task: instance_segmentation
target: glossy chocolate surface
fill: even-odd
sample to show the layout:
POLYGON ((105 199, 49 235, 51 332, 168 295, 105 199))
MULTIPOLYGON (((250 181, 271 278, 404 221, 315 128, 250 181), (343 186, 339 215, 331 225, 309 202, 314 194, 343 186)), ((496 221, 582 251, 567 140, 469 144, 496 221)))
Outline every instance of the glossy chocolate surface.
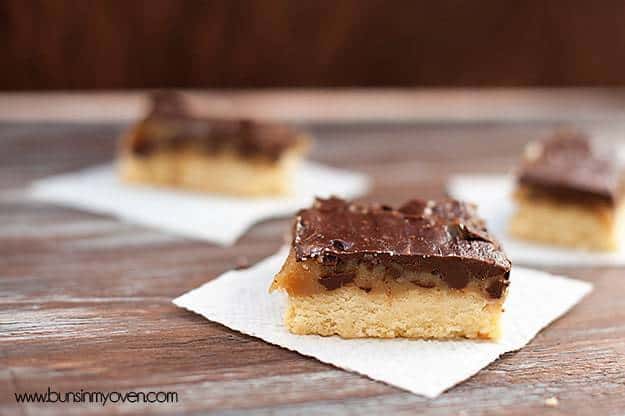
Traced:
POLYGON ((577 132, 559 132, 550 138, 541 142, 532 143, 527 147, 525 156, 518 177, 518 183, 526 188, 529 197, 543 198, 543 197, 581 203, 603 202, 614 205, 622 196, 623 190, 623 179, 622 172, 615 159, 612 155, 599 152, 587 136, 577 132))
POLYGON ((161 150, 169 150, 190 147, 212 153, 225 149, 229 149, 244 157, 263 157, 275 161, 287 150, 298 144, 298 133, 286 126, 278 124, 245 119, 204 118, 193 115, 188 108, 183 96, 175 93, 160 93, 152 96, 152 108, 148 116, 136 126, 130 145, 131 152, 139 157, 145 157, 161 150))
POLYGON ((475 206, 454 200, 432 201, 412 200, 398 209, 380 205, 358 205, 336 198, 317 200, 312 208, 300 211, 296 218, 293 243, 297 261, 315 260, 329 266, 355 259, 363 263, 373 265, 389 265, 396 264, 414 271, 435 274, 451 287, 459 289, 466 287, 471 279, 496 279, 489 287, 491 297, 501 297, 505 290, 511 265, 500 245, 488 232, 483 221, 477 215, 475 206))

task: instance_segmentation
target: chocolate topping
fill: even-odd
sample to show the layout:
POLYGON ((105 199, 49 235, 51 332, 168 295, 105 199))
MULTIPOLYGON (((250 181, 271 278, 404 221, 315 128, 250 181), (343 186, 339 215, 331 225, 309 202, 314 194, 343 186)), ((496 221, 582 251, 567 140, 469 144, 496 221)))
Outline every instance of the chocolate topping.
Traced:
POLYGON ((295 224, 294 248, 297 262, 315 259, 323 265, 335 265, 340 262, 355 259, 366 264, 381 264, 387 266, 388 274, 393 276, 393 263, 417 271, 430 273, 438 276, 451 287, 459 289, 466 287, 470 279, 485 279, 501 276, 501 284, 488 291, 492 297, 501 297, 506 287, 511 264, 499 244, 487 231, 483 220, 477 216, 476 207, 456 200, 430 201, 412 200, 398 209, 380 205, 359 205, 336 198, 317 199, 313 207, 299 212, 295 224))
POLYGON ((297 145, 300 140, 298 133, 283 125, 245 119, 203 118, 192 114, 183 96, 173 92, 160 92, 152 96, 152 108, 146 119, 141 122, 135 131, 130 144, 131 151, 138 156, 147 156, 162 149, 178 149, 192 146, 207 152, 215 152, 225 149, 230 149, 244 157, 263 157, 275 162, 287 150, 297 145))
POLYGON ((611 155, 599 153, 587 136, 577 132, 559 132, 547 140, 532 143, 527 147, 525 157, 520 170, 518 178, 519 183, 528 189, 530 197, 550 197, 575 202, 599 202, 615 204, 622 195, 623 187, 623 177, 615 159, 611 155))

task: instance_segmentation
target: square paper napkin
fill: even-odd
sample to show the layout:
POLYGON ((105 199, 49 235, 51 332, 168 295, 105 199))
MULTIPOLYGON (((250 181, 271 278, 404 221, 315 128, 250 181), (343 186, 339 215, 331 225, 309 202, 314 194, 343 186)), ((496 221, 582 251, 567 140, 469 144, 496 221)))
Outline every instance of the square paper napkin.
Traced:
POLYGON ((113 165, 100 166, 73 173, 48 178, 35 182, 31 188, 31 196, 38 200, 85 210, 97 213, 113 215, 127 221, 167 231, 189 237, 201 239, 224 245, 231 245, 253 224, 269 218, 289 215, 311 204, 315 196, 326 197, 333 195, 349 198, 354 198, 365 193, 370 185, 367 177, 361 174, 337 169, 306 161, 301 164, 294 178, 294 196, 271 198, 244 198, 195 193, 130 185, 121 182, 113 165))
POLYGON ((506 352, 518 349, 526 344, 544 327, 567 311, 593 289, 589 283, 518 267, 513 269, 509 296, 505 305, 503 338, 498 342, 461 340, 455 341, 435 341, 400 339, 357 339, 347 340, 337 337, 303 336, 290 334, 283 324, 283 314, 286 307, 286 295, 282 293, 268 294, 268 286, 286 258, 288 249, 283 250, 248 269, 228 272, 198 288, 183 295, 173 301, 176 305, 187 309, 230 328, 350 371, 356 372, 418 394, 433 398, 447 389, 471 376, 506 352))
POLYGON ((592 266, 611 265, 616 266, 625 265, 625 245, 620 251, 613 253, 603 253, 557 247, 536 243, 517 240, 507 233, 508 220, 514 211, 514 203, 512 197, 515 182, 513 177, 509 175, 458 175, 450 178, 447 185, 447 191, 452 197, 476 203, 479 207, 478 213, 486 220, 490 232, 500 240, 507 254, 514 264, 520 264, 542 266, 592 266))

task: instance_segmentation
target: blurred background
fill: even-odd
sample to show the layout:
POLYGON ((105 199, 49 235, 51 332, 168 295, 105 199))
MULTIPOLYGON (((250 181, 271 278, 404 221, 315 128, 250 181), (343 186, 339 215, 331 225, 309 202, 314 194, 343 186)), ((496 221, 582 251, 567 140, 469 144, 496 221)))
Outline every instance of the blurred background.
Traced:
POLYGON ((153 88, 159 87, 204 88, 451 86, 608 86, 625 84, 625 1, 510 1, 488 0, 473 2, 454 0, 435 1, 331 0, 308 1, 218 0, 194 1, 153 0, 149 1, 106 0, 97 1, 3 0, 0 4, 0 50, 4 51, 0 70, 0 91, 153 88))

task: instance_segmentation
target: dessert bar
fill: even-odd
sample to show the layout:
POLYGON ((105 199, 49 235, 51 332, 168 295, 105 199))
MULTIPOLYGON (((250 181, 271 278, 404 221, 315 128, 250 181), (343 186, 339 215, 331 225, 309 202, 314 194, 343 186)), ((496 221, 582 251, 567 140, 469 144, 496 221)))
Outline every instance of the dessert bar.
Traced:
POLYGON ((284 318, 288 329, 297 334, 339 335, 345 338, 365 337, 468 338, 496 339, 500 332, 500 320, 507 291, 511 264, 499 244, 488 232, 483 221, 477 215, 475 206, 454 200, 431 201, 411 200, 398 209, 376 204, 363 205, 333 198, 317 200, 311 208, 300 211, 295 220, 291 251, 285 263, 273 282, 270 290, 284 289, 288 294, 289 305, 284 318))
POLYGON ((154 96, 152 109, 147 117, 131 128, 122 139, 119 162, 120 174, 123 180, 132 183, 182 188, 197 191, 212 192, 244 196, 267 196, 289 194, 292 190, 292 178, 298 163, 307 148, 308 138, 288 127, 279 124, 243 119, 205 118, 192 114, 182 96, 174 93, 161 93, 154 96))
POLYGON ((584 249, 606 251, 617 250, 623 234, 624 221, 623 192, 623 176, 616 160, 606 150, 602 153, 588 137, 578 132, 559 132, 546 140, 531 143, 527 146, 517 179, 517 186, 514 196, 517 206, 516 213, 512 216, 509 226, 510 233, 518 238, 550 244, 584 249))

